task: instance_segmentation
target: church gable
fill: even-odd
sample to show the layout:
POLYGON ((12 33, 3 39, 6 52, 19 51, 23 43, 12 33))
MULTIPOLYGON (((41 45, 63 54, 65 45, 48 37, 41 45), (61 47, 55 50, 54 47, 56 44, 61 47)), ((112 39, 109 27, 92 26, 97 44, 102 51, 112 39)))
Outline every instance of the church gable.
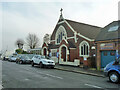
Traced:
POLYGON ((42 48, 44 47, 48 47, 48 44, 44 42, 44 45, 43 43, 42 48))
POLYGON ((76 35, 85 39, 89 41, 94 41, 99 32, 100 32, 101 28, 99 27, 86 24, 73 21, 65 19, 62 17, 62 21, 60 18, 51 36, 51 41, 53 41, 56 43, 54 44, 59 44, 62 40, 63 36, 66 38, 64 39, 69 39, 74 38, 75 40, 75 44, 77 40, 76 35), (65 34, 66 36, 64 36, 65 34))
POLYGON ((63 39, 60 44, 59 47, 62 45, 66 45, 68 48, 68 44, 67 40, 63 39))
POLYGON ((58 40, 58 43, 60 43, 59 41, 61 41, 62 40, 62 36, 64 36, 65 37, 65 39, 69 38, 69 37, 73 37, 74 35, 73 31, 70 28, 70 27, 67 26, 67 24, 64 22, 64 23, 58 24, 56 26, 51 36, 51 40, 55 40, 55 43, 57 43, 57 39, 58 37, 61 37, 61 39, 60 40, 58 40), (59 36, 60 33, 63 33, 59 36), (63 34, 63 35, 62 35, 63 34))

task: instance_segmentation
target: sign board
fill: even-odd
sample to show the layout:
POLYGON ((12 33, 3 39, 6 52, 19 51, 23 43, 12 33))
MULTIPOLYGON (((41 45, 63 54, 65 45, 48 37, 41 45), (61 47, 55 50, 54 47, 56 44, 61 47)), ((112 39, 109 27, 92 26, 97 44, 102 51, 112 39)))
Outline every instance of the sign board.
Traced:
POLYGON ((108 49, 114 49, 114 43, 102 43, 101 45, 100 43, 100 48, 101 50, 108 49))
POLYGON ((88 60, 86 59, 88 58, 84 57, 84 61, 88 60))

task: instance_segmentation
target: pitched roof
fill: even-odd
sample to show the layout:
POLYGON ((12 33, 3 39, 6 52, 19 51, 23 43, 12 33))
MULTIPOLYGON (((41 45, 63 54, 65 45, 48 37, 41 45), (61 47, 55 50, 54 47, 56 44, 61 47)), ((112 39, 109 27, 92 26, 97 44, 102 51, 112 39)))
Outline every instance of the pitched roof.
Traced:
POLYGON ((49 44, 48 47, 48 49, 55 49, 59 48, 59 45, 51 44, 49 44))
POLYGON ((66 19, 65 19, 71 26, 73 29, 82 35, 91 39, 95 39, 96 37, 99 33, 101 29, 101 27, 99 27, 95 26, 82 23, 70 20, 66 19))
POLYGON ((100 41, 109 40, 116 39, 120 38, 120 20, 118 21, 114 21, 103 28, 102 29, 98 36, 97 36, 95 41, 100 41))
POLYGON ((70 39, 72 40, 68 40, 69 46, 69 48, 76 48, 76 46, 74 42, 74 40, 70 39))

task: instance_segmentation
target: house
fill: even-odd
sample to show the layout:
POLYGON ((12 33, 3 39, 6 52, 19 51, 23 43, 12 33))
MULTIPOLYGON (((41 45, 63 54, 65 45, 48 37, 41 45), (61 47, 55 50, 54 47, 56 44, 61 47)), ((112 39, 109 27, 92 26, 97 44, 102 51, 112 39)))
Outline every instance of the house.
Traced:
POLYGON ((115 60, 117 54, 118 54, 120 53, 119 49, 120 51, 120 21, 113 21, 113 22, 109 24, 103 28, 102 27, 101 31, 96 38, 95 42, 96 40, 97 52, 97 68, 99 69, 103 68, 110 62, 114 60, 115 60))
POLYGON ((62 12, 61 10, 61 14, 59 19, 51 36, 50 42, 49 44, 45 42, 43 44, 42 49, 43 55, 49 55, 50 52, 54 60, 59 60, 55 62, 58 62, 59 64, 72 65, 77 66, 84 63, 84 61, 87 61, 87 58, 94 55, 95 57, 95 50, 96 50, 95 46, 95 42, 94 42, 101 29, 101 27, 99 27, 78 22, 66 19, 63 18, 62 12), (58 57, 57 53, 59 54, 59 58, 56 57, 58 57))
POLYGON ((41 55, 42 48, 36 48, 32 49, 28 49, 27 52, 29 53, 41 55))

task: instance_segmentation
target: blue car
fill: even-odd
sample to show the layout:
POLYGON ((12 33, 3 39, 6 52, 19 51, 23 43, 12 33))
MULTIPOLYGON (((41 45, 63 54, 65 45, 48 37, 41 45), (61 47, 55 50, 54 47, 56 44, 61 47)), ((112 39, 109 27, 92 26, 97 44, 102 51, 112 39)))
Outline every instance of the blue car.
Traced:
POLYGON ((120 80, 120 57, 119 59, 112 62, 106 65, 105 69, 104 67, 104 72, 105 76, 109 77, 109 80, 114 83, 118 83, 120 80))

